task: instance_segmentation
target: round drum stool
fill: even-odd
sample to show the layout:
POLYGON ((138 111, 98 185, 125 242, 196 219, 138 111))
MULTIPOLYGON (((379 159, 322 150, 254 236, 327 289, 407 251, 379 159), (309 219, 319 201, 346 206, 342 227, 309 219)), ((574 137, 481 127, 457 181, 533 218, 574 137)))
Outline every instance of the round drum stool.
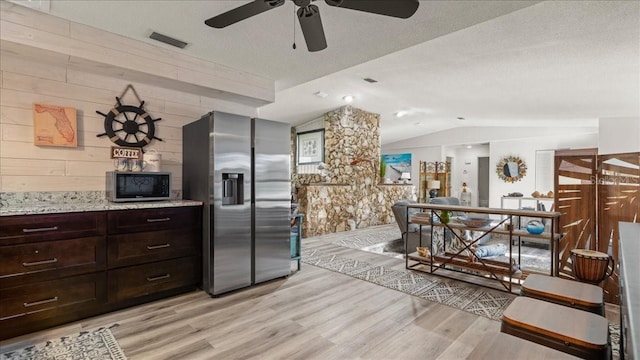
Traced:
POLYGON ((606 253, 585 249, 573 249, 571 252, 571 257, 573 269, 573 273, 577 280, 597 285, 613 273, 615 266, 613 258, 606 253), (609 270, 609 263, 610 265, 610 273, 609 270))

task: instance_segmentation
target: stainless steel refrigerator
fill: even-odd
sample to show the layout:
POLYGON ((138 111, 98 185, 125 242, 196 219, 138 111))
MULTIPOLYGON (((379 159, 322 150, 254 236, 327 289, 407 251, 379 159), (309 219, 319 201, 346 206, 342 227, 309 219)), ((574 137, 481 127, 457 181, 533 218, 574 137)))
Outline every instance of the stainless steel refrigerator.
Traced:
POLYGON ((217 295, 290 274, 290 228, 289 224, 290 200, 290 124, 282 123, 219 112, 212 112, 198 120, 183 127, 183 198, 202 201, 204 205, 203 214, 203 289, 211 295, 217 295))

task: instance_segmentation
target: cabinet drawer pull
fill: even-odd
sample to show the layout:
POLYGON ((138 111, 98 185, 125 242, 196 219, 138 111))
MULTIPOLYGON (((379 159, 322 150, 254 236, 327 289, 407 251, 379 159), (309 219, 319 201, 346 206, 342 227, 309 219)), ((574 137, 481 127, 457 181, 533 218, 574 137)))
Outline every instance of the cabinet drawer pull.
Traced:
POLYGON ((41 265, 46 264, 56 263, 59 260, 56 258, 52 258, 54 259, 42 260, 44 261, 28 262, 24 262, 21 264, 25 267, 41 265))
POLYGON ((58 301, 58 297, 56 295, 55 297, 48 299, 27 303, 28 302, 23 303, 24 308, 25 307, 28 307, 35 306, 58 301))
POLYGON ((166 217, 166 218, 147 219, 147 222, 151 223, 156 222, 161 222, 170 221, 171 219, 170 217, 166 217))
POLYGON ((170 274, 164 274, 166 275, 162 275, 154 277, 147 277, 147 280, 150 282, 165 279, 170 278, 170 274))
POLYGON ((152 250, 164 248, 167 248, 171 246, 169 243, 165 243, 167 244, 153 245, 149 245, 146 247, 148 250, 152 250))
POLYGON ((52 226, 54 227, 38 228, 24 228, 21 230, 25 233, 41 232, 48 231, 53 231, 58 230, 58 227, 56 226, 52 226))

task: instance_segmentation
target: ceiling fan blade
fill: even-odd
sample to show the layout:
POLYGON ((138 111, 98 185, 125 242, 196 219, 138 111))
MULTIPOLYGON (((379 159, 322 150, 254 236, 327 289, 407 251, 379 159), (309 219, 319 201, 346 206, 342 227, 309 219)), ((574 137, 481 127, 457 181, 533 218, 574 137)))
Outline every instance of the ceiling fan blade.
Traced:
POLYGON ((324 0, 328 5, 338 7, 389 16, 401 18, 409 18, 416 12, 419 6, 419 0, 324 0))
POLYGON ((314 5, 307 6, 298 8, 297 14, 304 37, 309 51, 312 52, 319 51, 325 49, 327 45, 322 23, 318 7, 314 5))
POLYGON ((285 0, 255 0, 251 2, 206 20, 204 24, 216 28, 222 28, 269 10, 280 6, 284 4, 285 0))

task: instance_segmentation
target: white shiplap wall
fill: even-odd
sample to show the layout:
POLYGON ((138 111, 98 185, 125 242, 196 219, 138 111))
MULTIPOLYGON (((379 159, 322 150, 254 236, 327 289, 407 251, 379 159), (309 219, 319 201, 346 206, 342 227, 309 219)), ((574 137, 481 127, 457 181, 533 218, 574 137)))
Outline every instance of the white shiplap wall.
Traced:
MULTIPOLYGON (((104 132, 104 118, 96 110, 106 113, 115 105, 115 96, 119 96, 129 83, 128 81, 89 73, 63 66, 47 64, 31 64, 27 68, 19 57, 2 56, 1 72, 2 78, 2 91, 0 103, 0 190, 5 191, 77 191, 104 190, 104 173, 114 168, 109 156, 109 150, 113 143, 106 137, 97 138, 97 134, 104 132), (78 125, 78 148, 72 148, 37 146, 33 145, 33 103, 43 103, 76 108, 78 125)), ((163 156, 163 169, 173 173, 175 190, 181 188, 182 140, 182 126, 197 119, 202 115, 214 109, 215 99, 203 99, 197 95, 182 93, 138 83, 132 83, 145 103, 145 108, 152 117, 163 119, 155 123, 157 135, 165 141, 154 140, 147 148, 156 148, 163 156)), ((125 104, 138 105, 137 99, 129 91, 121 101, 125 104)))
MULTIPOLYGON (((174 190, 181 189, 182 139, 182 126, 199 118, 205 113, 215 110, 251 116, 256 116, 255 106, 203 95, 202 84, 187 82, 184 77, 177 84, 153 77, 153 62, 144 76, 127 76, 131 71, 127 69, 119 70, 119 65, 88 63, 79 58, 62 53, 63 49, 44 41, 38 44, 38 39, 28 39, 21 43, 6 40, 4 34, 0 54, 0 192, 46 191, 104 191, 104 173, 114 168, 108 152, 113 143, 106 137, 97 138, 96 134, 104 132, 104 117, 96 113, 96 109, 106 114, 116 103, 115 97, 120 96, 128 84, 132 84, 145 104, 145 108, 152 118, 163 118, 156 123, 157 135, 165 141, 153 140, 147 148, 155 148, 163 155, 163 170, 172 171, 174 178, 174 190), (33 102, 77 108, 78 148, 34 146, 33 141, 33 102)), ((50 23, 50 33, 65 33, 62 20, 38 13, 32 13, 25 9, 9 7, 3 1, 3 28, 32 25, 45 34, 50 23), (8 23, 7 18, 12 19, 10 9, 23 24, 8 23)), ((258 103, 269 97, 268 83, 259 78, 251 85, 253 76, 244 76, 235 84, 230 76, 223 85, 230 89, 237 87, 238 93, 259 94, 258 103)), ((170 58, 171 66, 207 72, 207 64, 202 61, 187 59, 183 56, 170 58)), ((98 36, 105 49, 117 47, 117 42, 127 42, 129 46, 133 40, 120 38, 108 33, 98 34, 99 30, 90 29, 94 36, 98 36)), ((123 104, 139 105, 132 93, 128 92, 122 99, 123 104)), ((144 44, 148 55, 150 45, 144 44)), ((60 41, 67 41, 70 37, 63 37, 60 41)), ((159 54, 167 51, 157 48, 159 54)), ((215 81, 209 87, 215 90, 215 81)), ((210 63, 212 69, 216 68, 216 64, 210 63)), ((134 54, 125 57, 135 59, 134 54)))

